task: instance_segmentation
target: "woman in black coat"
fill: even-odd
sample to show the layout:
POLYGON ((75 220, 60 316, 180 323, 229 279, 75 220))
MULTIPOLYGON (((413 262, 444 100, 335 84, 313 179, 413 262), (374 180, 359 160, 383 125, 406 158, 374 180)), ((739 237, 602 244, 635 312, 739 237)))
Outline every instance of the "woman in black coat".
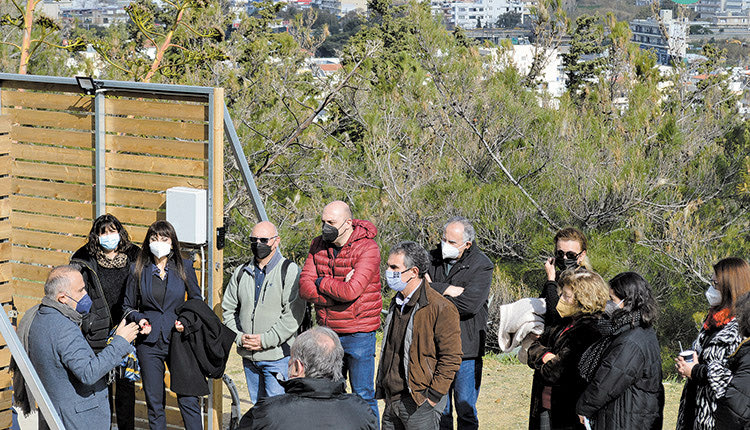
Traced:
POLYGON ((582 377, 590 383, 579 399, 575 409, 581 422, 587 417, 595 430, 625 430, 629 429, 652 430, 661 429, 664 398, 659 344, 652 323, 656 316, 656 303, 649 285, 645 279, 633 272, 626 272, 618 275, 610 281, 610 297, 617 306, 611 316, 600 321, 599 330, 603 337, 589 348, 583 356, 579 366, 582 377))
POLYGON ((715 414, 715 430, 750 429, 750 293, 743 296, 735 305, 736 318, 738 322, 740 334, 745 338, 735 352, 728 359, 727 366, 732 375, 724 396, 718 399, 715 414))
POLYGON ((562 430, 584 428, 575 412, 576 401, 586 387, 586 383, 580 376, 577 369, 580 358, 586 349, 600 337, 597 327, 597 322, 605 308, 608 297, 608 288, 604 280, 597 274, 582 268, 563 272, 558 282, 561 288, 561 296, 556 308, 562 319, 559 325, 547 326, 540 338, 533 342, 529 349, 528 356, 529 366, 538 371, 542 384, 535 384, 532 390, 532 402, 530 412, 530 428, 546 428, 562 430))
MULTIPOLYGON (((147 231, 139 256, 129 273, 123 308, 131 322, 137 322, 144 337, 139 337, 136 347, 148 413, 150 430, 166 430, 164 373, 165 363, 170 357, 170 338, 173 330, 183 332, 184 326, 177 319, 177 309, 188 299, 201 299, 201 294, 191 260, 182 260, 180 252, 180 244, 173 226, 168 221, 160 220, 152 224, 147 231)), ((198 396, 177 394, 177 398, 185 429, 191 430, 202 429, 202 420, 198 396)))
MULTIPOLYGON (((129 267, 136 259, 140 248, 131 242, 128 233, 118 219, 109 213, 96 218, 89 233, 87 243, 73 254, 71 262, 79 266, 89 295, 92 299, 91 311, 86 315, 82 324, 82 331, 93 350, 98 353, 104 348, 111 329, 118 324, 123 317, 122 308, 129 267)), ((132 430, 134 426, 134 413, 135 397, 134 382, 126 378, 121 374, 116 374, 114 389, 112 385, 108 386, 110 403, 116 412, 117 427, 122 430, 132 430)))

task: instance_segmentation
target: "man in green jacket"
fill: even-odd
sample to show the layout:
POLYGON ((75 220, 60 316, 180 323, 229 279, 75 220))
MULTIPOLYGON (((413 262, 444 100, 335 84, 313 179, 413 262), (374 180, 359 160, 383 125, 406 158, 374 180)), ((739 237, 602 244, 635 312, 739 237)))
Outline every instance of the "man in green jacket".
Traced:
POLYGON ((289 352, 296 333, 304 317, 305 303, 299 296, 299 266, 284 258, 279 250, 280 240, 277 229, 272 223, 265 221, 255 225, 250 237, 253 260, 235 270, 226 289, 222 303, 224 323, 236 333, 237 352, 242 356, 249 394, 253 405, 263 398, 283 394, 284 390, 278 382, 277 373, 286 379, 288 372, 289 352))

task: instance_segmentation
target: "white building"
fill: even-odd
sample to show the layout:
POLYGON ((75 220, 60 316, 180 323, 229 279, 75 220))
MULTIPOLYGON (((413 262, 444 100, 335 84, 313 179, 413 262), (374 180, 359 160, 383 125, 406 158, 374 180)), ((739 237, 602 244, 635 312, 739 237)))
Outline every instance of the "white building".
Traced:
POLYGON ((633 34, 632 41, 640 45, 640 49, 649 50, 655 53, 659 64, 668 65, 673 61, 681 60, 685 57, 687 46, 688 22, 686 18, 678 19, 674 19, 671 10, 660 10, 659 19, 652 18, 635 20, 630 22, 630 27, 633 34))
POLYGON ((724 15, 735 15, 744 14, 747 9, 750 9, 750 0, 701 0, 689 6, 698 13, 698 19, 711 19, 717 16, 724 15))
MULTIPOLYGON (((480 48, 480 55, 488 55, 492 57, 498 69, 503 70, 509 67, 513 67, 522 75, 526 75, 531 68, 534 58, 536 50, 540 48, 530 44, 521 44, 517 45, 512 45, 510 49, 486 48, 480 48)), ((539 75, 539 83, 537 90, 541 93, 547 93, 553 98, 558 98, 565 92, 565 77, 562 56, 558 49, 545 49, 542 57, 546 59, 539 75)))
POLYGON ((358 11, 365 12, 367 9, 367 0, 311 0, 310 5, 331 13, 341 16, 353 11, 358 11))
POLYGON ((521 14, 522 17, 529 14, 529 7, 533 2, 522 0, 490 0, 458 1, 432 0, 431 5, 434 13, 442 12, 446 14, 447 18, 448 24, 466 29, 495 27, 500 16, 509 13, 514 13, 521 14))

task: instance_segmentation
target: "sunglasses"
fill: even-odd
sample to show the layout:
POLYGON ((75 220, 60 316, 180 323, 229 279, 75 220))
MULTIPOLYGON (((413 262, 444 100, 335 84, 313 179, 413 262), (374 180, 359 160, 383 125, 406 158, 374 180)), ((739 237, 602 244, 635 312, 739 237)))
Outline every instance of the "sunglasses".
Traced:
POLYGON ((555 253, 555 258, 557 259, 561 259, 565 258, 573 260, 573 259, 577 259, 584 251, 577 253, 571 252, 573 251, 564 252, 561 250, 557 250, 555 253))
POLYGON ((277 237, 278 237, 278 235, 267 238, 259 237, 254 237, 252 236, 249 238, 251 243, 257 243, 259 242, 263 244, 266 244, 273 239, 277 237))

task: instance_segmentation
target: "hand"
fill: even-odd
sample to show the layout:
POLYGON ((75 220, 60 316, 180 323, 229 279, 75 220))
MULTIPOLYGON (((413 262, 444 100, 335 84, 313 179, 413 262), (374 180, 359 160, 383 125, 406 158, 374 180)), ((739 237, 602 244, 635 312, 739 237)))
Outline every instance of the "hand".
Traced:
POLYGON ((138 326, 140 326, 140 330, 141 334, 147 335, 150 334, 151 330, 151 326, 147 319, 142 319, 138 322, 138 326))
POLYGON ((261 335, 257 334, 242 334, 242 346, 246 349, 253 351, 258 351, 262 350, 261 339, 261 335))
POLYGON ((585 417, 581 415, 578 415, 579 419, 579 422, 582 424, 584 424, 585 420, 585 417))
POLYGON ((464 289, 465 288, 451 285, 446 288, 446 289, 443 293, 444 296, 457 297, 463 293, 464 289))
POLYGON ((430 406, 434 408, 435 407, 437 403, 432 401, 428 398, 427 401, 428 402, 430 406))
POLYGON ((685 361, 683 357, 679 356, 675 359, 676 364, 675 366, 679 374, 683 377, 687 378, 691 378, 692 370, 694 366, 698 363, 698 358, 696 353, 693 353, 693 361, 689 362, 685 361))
POLYGON ((543 364, 545 364, 551 360, 558 357, 554 354, 548 353, 549 354, 545 354, 542 359, 543 364))
POLYGON ((549 258, 548 258, 544 265, 548 280, 550 281, 554 281, 556 277, 555 261, 555 257, 551 257, 549 258))
POLYGON ((345 282, 349 282, 353 276, 355 272, 355 270, 353 269, 346 275, 345 280, 345 282))
POLYGON ((139 329, 137 324, 133 323, 126 323, 124 318, 119 324, 115 332, 115 335, 121 336, 130 343, 134 341, 139 333, 139 329))
POLYGON ((182 333, 184 330, 184 325, 178 320, 176 320, 175 323, 175 328, 177 332, 182 333))

